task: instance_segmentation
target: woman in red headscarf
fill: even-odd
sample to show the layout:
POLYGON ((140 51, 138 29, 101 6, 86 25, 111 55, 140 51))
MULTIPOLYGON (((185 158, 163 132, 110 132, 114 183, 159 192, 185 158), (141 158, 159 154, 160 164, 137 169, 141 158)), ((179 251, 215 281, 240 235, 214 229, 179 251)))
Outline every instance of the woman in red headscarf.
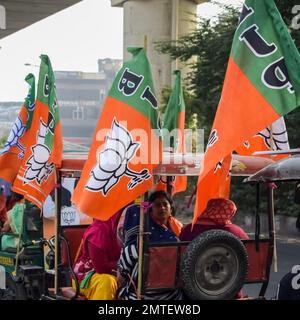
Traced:
POLYGON ((237 210, 236 206, 233 201, 227 199, 221 198, 217 198, 215 199, 210 199, 205 210, 202 214, 197 220, 197 221, 193 227, 193 229, 191 224, 186 225, 182 230, 180 237, 180 241, 191 241, 200 234, 206 231, 213 229, 219 229, 224 230, 230 232, 239 238, 243 240, 249 238, 243 229, 237 225, 232 223, 231 221, 235 214, 237 210))

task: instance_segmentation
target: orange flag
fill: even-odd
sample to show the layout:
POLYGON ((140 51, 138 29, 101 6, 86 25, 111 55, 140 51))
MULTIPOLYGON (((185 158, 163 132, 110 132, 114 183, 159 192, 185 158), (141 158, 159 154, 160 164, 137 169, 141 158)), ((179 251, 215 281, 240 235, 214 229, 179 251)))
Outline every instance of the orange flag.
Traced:
POLYGON ((231 178, 230 173, 232 157, 231 154, 222 159, 197 185, 197 193, 196 204, 197 212, 195 212, 193 221, 195 222, 205 209, 209 200, 215 198, 224 198, 229 199, 230 193, 230 188, 231 178))
MULTIPOLYGON (((227 69, 220 101, 209 138, 198 182, 201 183, 218 162, 247 140, 299 105, 300 99, 300 56, 273 0, 246 0, 237 29, 234 36, 231 52, 227 69)), ((200 201, 199 197, 195 208, 194 217, 198 215, 200 201)))
POLYGON ((31 126, 32 118, 35 105, 35 80, 34 75, 28 74, 24 80, 29 84, 29 91, 24 103, 14 123, 6 143, 5 143, 4 147, 0 152, 0 178, 1 178, 12 184, 17 175, 19 168, 24 157, 27 143, 26 140, 27 139, 29 130, 31 126))
MULTIPOLYGON (((288 136, 284 119, 285 118, 281 117, 269 126, 248 140, 243 143, 240 147, 236 149, 236 152, 241 155, 251 155, 255 152, 260 151, 273 151, 288 150, 290 149, 289 145, 288 136)), ((289 156, 288 154, 281 154, 277 155, 259 155, 262 157, 270 158, 276 161, 285 158, 289 156)))
POLYGON ((103 107, 93 140, 90 152, 79 181, 73 193, 72 200, 77 206, 80 211, 97 219, 106 220, 123 207, 131 202, 151 188, 153 183, 152 173, 154 168, 160 161, 159 157, 161 149, 160 136, 152 133, 150 129, 159 129, 158 124, 157 101, 155 95, 149 62, 142 48, 131 48, 127 50, 132 54, 133 58, 125 63, 117 75, 103 107))
POLYGON ((53 188, 55 183, 55 168, 61 167, 63 146, 62 141, 61 125, 60 121, 56 95, 54 74, 52 68, 50 60, 47 55, 41 55, 41 62, 39 76, 37 97, 35 105, 35 109, 30 131, 28 136, 26 152, 17 176, 13 184, 12 190, 24 195, 26 199, 34 203, 41 208, 46 198, 53 188))

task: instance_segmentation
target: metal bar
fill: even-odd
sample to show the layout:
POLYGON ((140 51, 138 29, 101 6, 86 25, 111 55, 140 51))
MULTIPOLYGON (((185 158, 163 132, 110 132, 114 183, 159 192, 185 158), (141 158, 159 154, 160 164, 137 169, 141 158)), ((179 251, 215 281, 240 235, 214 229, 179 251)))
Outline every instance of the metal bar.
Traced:
POLYGON ((58 190, 58 186, 60 185, 61 181, 60 175, 59 171, 55 168, 54 174, 55 176, 55 264, 54 268, 55 272, 54 283, 54 293, 56 297, 59 293, 59 273, 60 271, 59 262, 61 258, 60 241, 59 235, 60 233, 60 229, 61 207, 61 194, 58 190))
POLYGON ((138 261, 138 280, 137 295, 137 299, 140 300, 142 299, 142 291, 143 265, 143 246, 144 226, 144 212, 143 208, 142 203, 144 199, 144 196, 142 196, 140 207, 140 220, 139 233, 138 252, 139 256, 138 261))
POLYGON ((253 153, 253 156, 260 155, 271 155, 288 154, 300 154, 300 148, 296 148, 296 149, 285 150, 271 151, 258 151, 253 153))
POLYGON ((274 202, 273 189, 270 183, 267 185, 268 189, 268 215, 269 235, 269 247, 267 261, 266 276, 266 280, 263 284, 260 291, 259 296, 264 297, 268 286, 270 275, 271 266, 273 258, 274 248, 275 235, 274 218, 274 202))

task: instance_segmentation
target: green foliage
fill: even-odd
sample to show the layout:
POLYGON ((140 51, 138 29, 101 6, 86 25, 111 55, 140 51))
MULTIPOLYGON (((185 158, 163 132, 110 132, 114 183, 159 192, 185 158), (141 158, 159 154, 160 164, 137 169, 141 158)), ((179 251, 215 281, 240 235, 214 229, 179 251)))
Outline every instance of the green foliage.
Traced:
POLYGON ((4 136, 0 137, 0 148, 1 150, 4 146, 6 142, 8 137, 7 136, 4 136))
MULTIPOLYGON (((208 20, 202 18, 197 21, 197 27, 195 31, 181 38, 176 42, 165 42, 157 44, 157 50, 162 53, 169 54, 172 59, 178 59, 183 62, 188 62, 192 58, 197 58, 190 64, 191 70, 185 80, 187 87, 192 93, 188 102, 186 102, 186 124, 191 123, 194 112, 198 115, 199 127, 205 129, 205 139, 209 135, 219 101, 231 48, 232 41, 239 17, 239 9, 234 8, 229 5, 220 5, 224 8, 218 16, 208 20)), ((240 211, 245 212, 249 212, 249 208, 255 208, 255 197, 250 186, 241 186, 241 179, 232 178, 232 197, 237 203, 240 211)), ((292 11, 293 6, 299 4, 297 0, 275 0, 278 8, 282 15, 283 19, 289 28, 292 37, 295 41, 296 48, 300 49, 300 34, 299 30, 294 30, 291 26, 294 15, 292 11)), ((275 201, 278 212, 293 216, 297 212, 296 205, 291 201, 287 207, 285 199, 293 199, 294 188, 290 185, 282 184, 279 190, 275 191, 277 197, 275 201)), ((300 109, 296 109, 285 117, 288 131, 291 148, 299 147, 300 135, 300 109)), ((266 209, 266 203, 262 202, 262 208, 266 209)))

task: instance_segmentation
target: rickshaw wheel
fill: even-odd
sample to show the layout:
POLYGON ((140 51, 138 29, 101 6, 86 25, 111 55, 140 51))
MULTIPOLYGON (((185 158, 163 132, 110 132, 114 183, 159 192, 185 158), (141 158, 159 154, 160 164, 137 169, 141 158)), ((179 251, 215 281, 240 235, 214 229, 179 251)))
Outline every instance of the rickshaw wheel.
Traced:
POLYGON ((241 240, 229 232, 221 230, 211 230, 205 232, 197 237, 189 244, 181 262, 180 277, 183 283, 183 289, 188 298, 195 300, 217 300, 234 299, 244 283, 248 270, 248 258, 246 249, 241 240))
POLYGON ((19 283, 14 280, 12 276, 8 273, 6 273, 6 289, 4 289, 0 290, 0 300, 26 300, 26 295, 25 290, 22 283, 19 283))

